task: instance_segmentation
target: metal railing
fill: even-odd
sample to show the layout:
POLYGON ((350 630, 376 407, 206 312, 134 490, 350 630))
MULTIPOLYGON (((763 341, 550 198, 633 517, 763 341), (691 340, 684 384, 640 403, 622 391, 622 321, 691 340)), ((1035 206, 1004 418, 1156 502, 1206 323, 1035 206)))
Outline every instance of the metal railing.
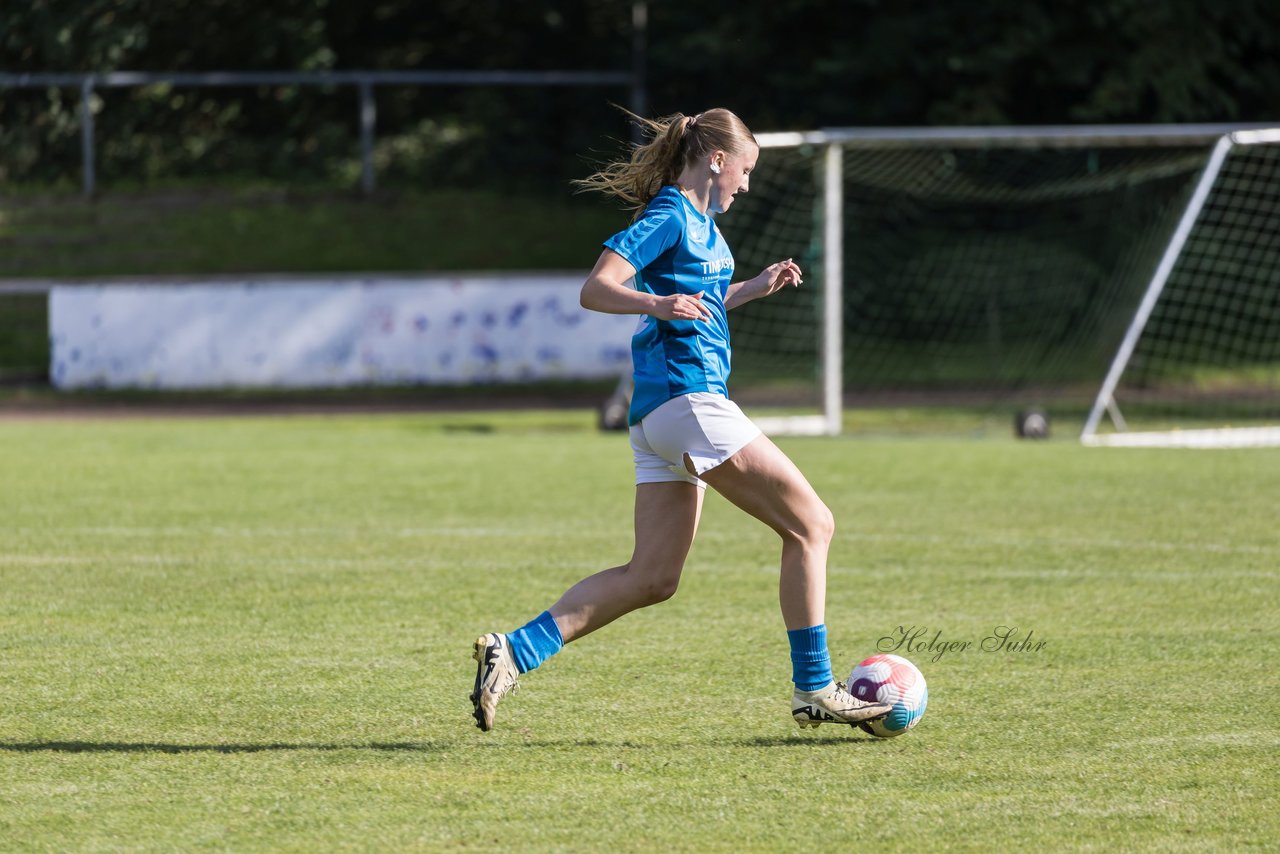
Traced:
POLYGON ((101 73, 0 73, 0 89, 79 88, 81 95, 80 105, 83 193, 90 198, 96 190, 95 126, 92 99, 95 89, 140 87, 158 85, 200 88, 278 86, 354 86, 358 88, 361 161, 361 189, 368 194, 375 188, 373 152, 376 123, 375 86, 511 86, 534 87, 573 86, 626 86, 629 92, 630 110, 644 115, 646 98, 642 63, 636 62, 630 72, 596 71, 465 71, 461 70, 411 71, 247 72, 158 73, 125 71, 101 73))

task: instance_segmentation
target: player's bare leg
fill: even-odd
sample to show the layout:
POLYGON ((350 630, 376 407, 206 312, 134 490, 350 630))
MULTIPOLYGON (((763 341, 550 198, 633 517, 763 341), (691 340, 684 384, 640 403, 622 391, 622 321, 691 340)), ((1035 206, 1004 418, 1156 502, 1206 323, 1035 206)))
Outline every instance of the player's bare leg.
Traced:
MULTIPOLYGON (((821 626, 825 646, 826 561, 834 530, 834 517, 793 462, 769 439, 762 434, 725 462, 700 477, 740 508, 772 528, 782 540, 779 600, 786 629, 799 631, 821 626)), ((797 690, 793 698, 793 718, 803 727, 828 722, 851 724, 887 715, 892 707, 882 703, 869 703, 853 698, 842 684, 833 681, 814 690, 797 690)))
POLYGON ((825 622, 826 562, 835 526, 833 515, 794 463, 767 437, 762 435, 743 448, 727 461, 702 475, 703 479, 731 502, 775 531, 782 539, 782 550, 779 597, 784 623, 789 630, 825 622))
POLYGON ((627 563, 592 575, 571 587, 550 609, 566 643, 583 636, 634 610, 664 601, 675 593, 700 520, 704 490, 685 482, 639 484, 636 488, 635 515, 635 545, 632 557, 627 563))
MULTIPOLYGON (((586 577, 568 590, 547 613, 556 626, 545 631, 558 632, 561 644, 577 639, 629 612, 670 598, 675 592, 700 519, 704 490, 685 482, 637 484, 635 508, 635 546, 630 562, 586 577)), ((518 686, 519 667, 506 634, 488 633, 476 639, 472 653, 478 667, 471 699, 477 726, 486 732, 493 728, 497 704, 518 686)))

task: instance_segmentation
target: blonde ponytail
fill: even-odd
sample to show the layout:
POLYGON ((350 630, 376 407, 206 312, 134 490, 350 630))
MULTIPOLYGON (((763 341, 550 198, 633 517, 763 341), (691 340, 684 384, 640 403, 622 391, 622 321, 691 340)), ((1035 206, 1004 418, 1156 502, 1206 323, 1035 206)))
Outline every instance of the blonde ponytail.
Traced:
POLYGON ((755 144, 755 138, 740 119, 728 109, 716 108, 694 116, 678 113, 656 119, 648 119, 623 110, 649 136, 649 142, 636 146, 628 160, 614 161, 586 178, 573 181, 579 192, 600 192, 616 197, 637 217, 664 186, 675 183, 685 166, 717 150, 732 154, 740 153, 750 144, 755 144))

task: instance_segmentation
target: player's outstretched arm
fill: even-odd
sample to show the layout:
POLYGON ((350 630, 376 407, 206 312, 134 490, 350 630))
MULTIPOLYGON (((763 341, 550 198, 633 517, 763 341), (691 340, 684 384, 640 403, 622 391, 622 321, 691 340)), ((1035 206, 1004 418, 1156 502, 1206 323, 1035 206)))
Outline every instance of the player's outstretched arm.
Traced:
POLYGON ((648 314, 662 320, 697 320, 709 318, 711 312, 701 303, 702 292, 692 295, 680 294, 664 297, 634 289, 627 284, 636 274, 635 268, 619 254, 607 249, 601 255, 581 290, 580 303, 586 309, 613 314, 648 314))
POLYGON ((757 276, 752 279, 730 285, 726 293, 725 306, 729 310, 755 299, 772 295, 788 285, 799 286, 802 282, 802 272, 791 258, 768 266, 757 276))

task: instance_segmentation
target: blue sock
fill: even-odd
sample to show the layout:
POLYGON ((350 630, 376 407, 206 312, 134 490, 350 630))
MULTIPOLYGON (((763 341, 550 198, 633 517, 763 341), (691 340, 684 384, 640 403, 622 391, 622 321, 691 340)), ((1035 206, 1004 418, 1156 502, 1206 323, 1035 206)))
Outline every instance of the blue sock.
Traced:
POLYGON ((827 645, 827 633, 825 623, 810 627, 787 631, 793 668, 793 680, 798 690, 805 691, 814 691, 825 687, 833 681, 830 656, 827 645))
POLYGON ((521 628, 506 635, 519 673, 526 673, 536 668, 545 660, 559 651, 565 645, 560 631, 549 611, 544 612, 521 628))

